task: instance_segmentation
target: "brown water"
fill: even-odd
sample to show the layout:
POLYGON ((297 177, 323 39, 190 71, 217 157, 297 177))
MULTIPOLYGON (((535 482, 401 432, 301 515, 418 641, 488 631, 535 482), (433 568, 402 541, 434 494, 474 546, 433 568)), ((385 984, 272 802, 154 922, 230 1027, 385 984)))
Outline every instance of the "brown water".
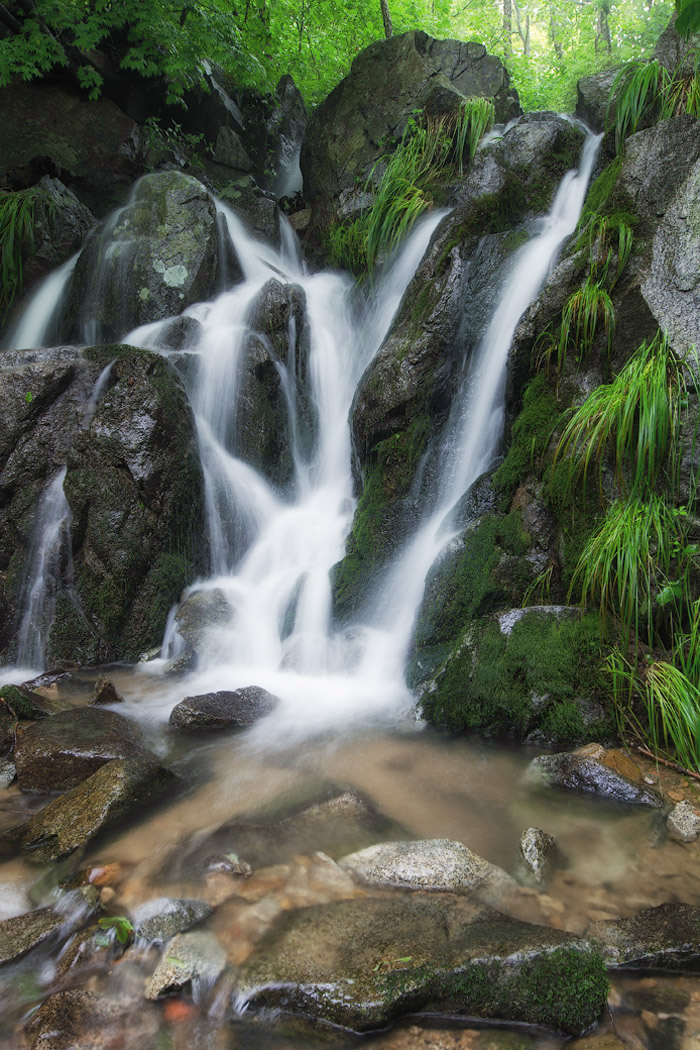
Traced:
MULTIPOLYGON (((265 930, 284 911, 363 893, 329 860, 383 837, 448 838, 463 842, 481 856, 517 875, 519 836, 528 826, 537 826, 557 837, 567 862, 543 893, 524 886, 503 908, 522 919, 582 933, 590 921, 631 915, 646 907, 674 900, 700 905, 699 846, 669 841, 658 813, 530 786, 523 774, 537 751, 445 737, 413 725, 400 732, 361 731, 338 740, 314 740, 294 751, 253 749, 244 734, 184 738, 157 725, 147 729, 152 745, 181 777, 182 785, 172 798, 109 838, 103 837, 61 874, 79 867, 109 865, 104 892, 111 914, 131 914, 141 903, 159 896, 198 896, 217 908, 209 924, 234 966, 244 962, 265 930), (277 821, 332 793, 337 788, 353 789, 377 809, 377 828, 369 830, 354 823, 292 820, 281 833, 277 821), (252 814, 258 830, 241 839, 255 870, 246 881, 207 869, 206 860, 227 837, 216 829, 252 814), (276 828, 271 835, 263 829, 272 822, 276 828)), ((116 966, 70 974, 70 984, 131 1001, 146 1027, 125 1032, 117 1044, 126 1048, 241 1047, 299 1050, 313 1043, 312 1037, 267 1021, 216 1016, 216 1005, 206 998, 175 1013, 172 1003, 144 1005, 140 995, 152 959, 133 963, 128 956, 116 966)), ((611 995, 612 1022, 627 1045, 652 1050, 700 1050, 700 978, 616 978, 611 995)), ((566 1041, 546 1034, 412 1020, 367 1041, 376 1050, 556 1050, 566 1041)), ((4 1002, 0 1040, 2 1050, 25 1046, 19 1025, 26 1012, 57 986, 51 953, 34 953, 26 963, 0 971, 0 994, 4 1002)), ((0 917, 25 911, 32 886, 34 904, 46 899, 52 878, 21 859, 0 864, 0 917)), ((43 800, 22 795, 14 787, 0 796, 0 821, 7 826, 43 800)), ((111 676, 130 697, 138 694, 143 704, 151 685, 130 671, 111 676)), ((355 1039, 339 1034, 322 1045, 337 1048, 359 1044, 355 1039)))

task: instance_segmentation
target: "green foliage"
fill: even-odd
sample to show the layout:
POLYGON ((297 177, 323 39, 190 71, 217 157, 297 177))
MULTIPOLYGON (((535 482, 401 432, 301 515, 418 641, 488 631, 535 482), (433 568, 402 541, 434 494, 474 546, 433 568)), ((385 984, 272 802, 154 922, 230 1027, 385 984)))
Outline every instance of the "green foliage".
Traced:
POLYGON ((98 921, 99 930, 95 936, 96 943, 102 947, 109 947, 115 941, 122 946, 126 946, 133 937, 134 928, 132 923, 126 916, 101 917, 98 921))
POLYGON ((700 116, 700 50, 696 48, 692 55, 684 59, 678 68, 672 74, 656 60, 630 62, 619 73, 612 85, 609 107, 615 105, 615 134, 616 148, 619 153, 627 137, 637 131, 641 125, 685 113, 696 117, 700 116))
MULTIPOLYGON (((15 298, 21 291, 23 280, 23 256, 25 252, 32 252, 34 243, 34 216, 35 204, 40 191, 35 188, 15 193, 0 191, 0 323, 4 320, 15 298)), ((28 401, 32 399, 30 394, 28 401)))
POLYGON ((358 275, 371 274, 376 264, 387 256, 409 232, 416 220, 432 202, 431 185, 463 171, 465 152, 471 162, 479 141, 493 121, 494 109, 492 100, 473 98, 464 103, 455 119, 411 119, 406 126, 401 141, 387 161, 386 157, 377 162, 367 180, 363 191, 373 194, 373 204, 354 221, 335 225, 328 231, 329 250, 332 261, 358 275), (384 170, 375 188, 376 174, 383 166, 384 170))
POLYGON ((676 0, 676 8, 678 15, 675 25, 676 29, 682 36, 689 37, 700 32, 700 0, 676 0))

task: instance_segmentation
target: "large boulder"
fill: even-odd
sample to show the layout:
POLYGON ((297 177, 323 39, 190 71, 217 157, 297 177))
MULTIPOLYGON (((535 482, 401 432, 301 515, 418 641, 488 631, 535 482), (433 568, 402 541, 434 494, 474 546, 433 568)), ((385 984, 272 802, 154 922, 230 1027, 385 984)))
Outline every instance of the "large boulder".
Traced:
POLYGON ((413 894, 389 899, 361 899, 303 909, 282 916, 240 970, 234 994, 252 1010, 272 1009, 299 1014, 361 1032, 385 1026, 398 1016, 424 1009, 436 1013, 533 1023, 579 1034, 596 1021, 606 1002, 607 982, 601 958, 587 942, 563 933, 510 919, 488 908, 476 907, 471 903, 413 894))
POLYGON ((418 108, 433 116, 455 115, 466 98, 478 96, 494 99, 497 120, 505 120, 520 113, 517 95, 510 87, 508 74, 500 59, 490 56, 481 44, 447 40, 435 40, 420 30, 374 42, 355 58, 350 72, 313 114, 302 148, 301 157, 305 197, 322 212, 333 211, 341 193, 353 189, 367 178, 374 164, 386 151, 388 143, 399 140, 409 120, 418 108))
POLYGON ((31 245, 25 248, 23 260, 23 286, 25 291, 36 281, 64 262, 81 248, 86 236, 97 223, 95 216, 78 198, 72 190, 67 187, 58 179, 45 174, 38 182, 34 208, 33 234, 31 245))
POLYGON ((142 137, 138 126, 106 97, 90 102, 78 90, 46 80, 33 80, 29 82, 19 81, 0 89, 0 107, 4 116, 0 130, 0 186, 9 189, 21 189, 34 184, 44 174, 59 178, 74 190, 81 201, 97 214, 102 215, 122 201, 134 177, 142 172, 142 137))
POLYGON ((171 712, 169 722, 175 728, 187 730, 203 730, 245 728, 272 712, 279 702, 277 698, 264 689, 254 686, 250 686, 231 691, 224 691, 187 697, 175 706, 171 712))
POLYGON ((532 761, 528 770, 529 779, 534 783, 590 794, 612 801, 659 808, 664 804, 660 793, 644 784, 639 769, 633 761, 616 749, 608 750, 599 745, 591 744, 572 752, 540 755, 532 761))
POLYGON ((64 338, 78 337, 83 342, 107 342, 122 337, 132 328, 177 314, 192 303, 210 298, 216 292, 219 244, 216 208, 211 195, 196 179, 176 171, 164 171, 147 175, 136 184, 125 207, 112 215, 89 239, 78 261, 70 288, 64 331, 64 338))
POLYGON ((20 787, 24 789, 51 792, 65 791, 84 781, 105 763, 123 758, 152 760, 145 746, 141 733, 133 723, 115 712, 94 708, 84 708, 66 711, 34 723, 22 731, 18 736, 14 757, 20 787))
POLYGON ((24 850, 30 860, 43 863, 56 860, 69 855, 87 843, 101 831, 117 823, 130 814, 142 812, 144 805, 158 797, 176 781, 174 775, 156 762, 142 756, 108 761, 75 787, 55 799, 27 821, 8 830, 0 836, 0 852, 5 853, 24 850))
POLYGON ((587 936, 598 945, 608 967, 624 969, 643 969, 700 972, 700 907, 679 903, 669 903, 645 910, 629 918, 599 921, 588 927, 587 936))

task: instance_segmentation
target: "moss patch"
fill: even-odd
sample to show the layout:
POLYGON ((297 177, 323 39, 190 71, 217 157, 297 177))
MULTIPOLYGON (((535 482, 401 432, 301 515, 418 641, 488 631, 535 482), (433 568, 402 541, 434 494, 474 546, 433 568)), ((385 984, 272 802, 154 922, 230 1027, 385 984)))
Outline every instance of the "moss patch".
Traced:
POLYGON ((423 715, 431 724, 452 730, 477 732, 520 739, 537 730, 556 745, 569 746, 587 739, 606 739, 613 730, 607 717, 594 724, 584 722, 577 700, 600 703, 605 692, 600 667, 601 645, 597 618, 591 614, 580 619, 560 618, 534 609, 525 614, 506 636, 494 622, 483 623, 475 631, 475 636, 453 654, 436 680, 437 689, 423 698, 423 715))
POLYGON ((504 460, 492 477, 495 489, 511 495, 528 474, 537 473, 541 458, 547 449, 550 439, 560 417, 560 409, 554 392, 550 386, 544 373, 540 373, 528 385, 524 393, 523 407, 512 428, 511 444, 504 460))

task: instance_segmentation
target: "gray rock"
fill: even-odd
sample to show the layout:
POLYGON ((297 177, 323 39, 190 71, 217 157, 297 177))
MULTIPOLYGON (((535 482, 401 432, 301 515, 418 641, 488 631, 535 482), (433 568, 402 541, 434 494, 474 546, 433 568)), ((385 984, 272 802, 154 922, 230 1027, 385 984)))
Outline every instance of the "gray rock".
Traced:
POLYGON ((118 692, 112 681, 104 675, 99 675, 91 696, 88 702, 88 706, 104 705, 116 703, 124 702, 124 699, 118 692))
POLYGON ((266 124, 269 164, 274 174, 271 188, 277 197, 289 196, 302 188, 302 178, 299 162, 299 158, 303 139, 308 125, 308 114, 302 97, 291 76, 285 75, 280 80, 275 89, 276 104, 266 124))
POLYGON ((611 765, 605 764, 608 753, 601 745, 590 745, 576 751, 557 754, 542 755, 533 760, 528 769, 528 779, 547 785, 592 794, 613 801, 659 808, 663 806, 663 799, 658 792, 642 783, 636 783, 611 765))
POLYGON ((17 719, 14 713, 4 700, 0 700, 0 759, 10 754, 14 746, 17 727, 17 719))
POLYGON ((608 967, 624 969, 652 969, 697 972, 700 965, 700 908, 688 904, 669 903, 647 909, 630 918, 597 922, 589 926, 586 937, 598 946, 608 967))
POLYGON ((475 892, 480 899, 494 903, 516 888, 516 883, 507 873, 478 856, 462 843, 449 840, 436 839, 420 841, 380 843, 344 857, 338 862, 339 866, 352 873, 363 883, 375 886, 389 886, 408 889, 453 892, 475 892))
POLYGON ((207 931, 194 931, 178 934, 169 942, 161 959, 151 977, 146 990, 146 999, 155 1000, 169 993, 183 988, 194 980, 199 979, 211 985, 223 970, 226 964, 226 954, 214 934, 207 931))
POLYGON ((523 832, 520 839, 519 848, 521 856, 530 877, 538 884, 546 884, 561 857, 559 846, 555 838, 538 828, 530 827, 523 832))
POLYGON ((170 715, 169 724, 180 729, 210 729, 243 728, 251 725, 261 718, 272 712, 279 702, 278 698, 258 686, 250 686, 231 691, 223 691, 186 698, 174 707, 170 715))
POLYGON ((135 936, 154 942, 164 942, 176 934, 181 933, 200 923, 212 913, 212 908, 204 901, 196 899, 181 899, 164 897, 151 900, 143 904, 134 912, 133 919, 135 936))
POLYGON ((609 111, 608 121, 614 121, 614 102, 608 111, 610 92, 614 81, 620 69, 609 69, 579 79, 577 83, 577 93, 576 116, 583 121, 595 132, 601 132, 605 130, 606 124, 606 117, 609 111))
POLYGON ((62 791, 72 788, 92 775, 98 768, 115 759, 141 759, 147 762, 150 756, 145 746, 141 733, 133 723, 115 712, 94 708, 65 711, 27 727, 18 736, 14 757, 19 785, 23 790, 62 791))
POLYGON ((15 718, 32 721, 43 719, 58 713, 64 709, 64 705, 57 701, 48 698, 25 686, 6 685, 0 688, 0 700, 15 718))
POLYGON ((16 776, 16 768, 13 762, 6 759, 0 759, 0 789, 7 789, 12 783, 16 776))
POLYGON ((216 640, 212 638, 211 629, 220 626, 224 626, 231 621, 232 609, 222 591, 216 588, 212 590, 196 591, 189 595, 178 608, 175 617, 178 633, 185 644, 186 651, 183 659, 176 657, 175 665, 193 665, 198 658, 216 653, 216 640))
POLYGON ((691 63, 695 56, 695 49, 698 44, 698 36, 687 38, 681 37, 675 28, 675 14, 657 42, 653 55, 669 72, 673 73, 689 59, 691 63))
POLYGON ((691 842, 696 840, 700 834, 700 815, 690 802, 685 800, 675 805, 667 819, 667 826, 671 838, 681 842, 691 842))
POLYGON ((147 175, 136 184, 126 206, 103 224, 89 239, 79 258, 71 285, 63 338, 76 338, 83 342, 110 342, 120 338, 135 327, 179 313, 194 302, 210 298, 216 289, 218 250, 216 211, 211 195, 196 179, 175 170, 147 175))
POLYGON ((158 764, 140 757, 110 761, 77 786, 51 802, 38 813, 27 821, 0 835, 0 851, 14 849, 26 850, 30 860, 39 862, 52 861, 70 854, 82 846, 104 829, 113 825, 130 813, 141 810, 146 802, 151 801, 176 782, 174 775, 158 764))
POLYGON ((223 126, 219 130, 214 155, 216 162, 243 172, 251 172, 254 166, 239 137, 232 128, 223 126))
POLYGON ((49 996, 31 1016, 24 1029, 34 1050, 94 1050, 104 1046, 143 1047, 158 1045, 160 1023, 158 1015, 151 1010, 144 1009, 141 1000, 132 996, 126 996, 122 987, 120 997, 112 999, 100 997, 92 992, 77 990, 60 991, 49 996))
POLYGON ((246 1003, 249 1010, 272 1009, 295 1013, 358 1031, 387 1026, 396 1017, 426 1008, 431 1013, 530 1022, 578 1034, 596 1021, 606 1001, 607 983, 601 959, 587 942, 560 932, 512 920, 484 906, 475 907, 469 900, 412 894, 386 899, 361 899, 297 910, 282 916, 242 966, 234 993, 239 1004, 246 1003))
POLYGON ((65 916, 60 916, 52 908, 46 907, 31 912, 0 921, 0 964, 14 961, 59 931, 65 923, 65 916))

